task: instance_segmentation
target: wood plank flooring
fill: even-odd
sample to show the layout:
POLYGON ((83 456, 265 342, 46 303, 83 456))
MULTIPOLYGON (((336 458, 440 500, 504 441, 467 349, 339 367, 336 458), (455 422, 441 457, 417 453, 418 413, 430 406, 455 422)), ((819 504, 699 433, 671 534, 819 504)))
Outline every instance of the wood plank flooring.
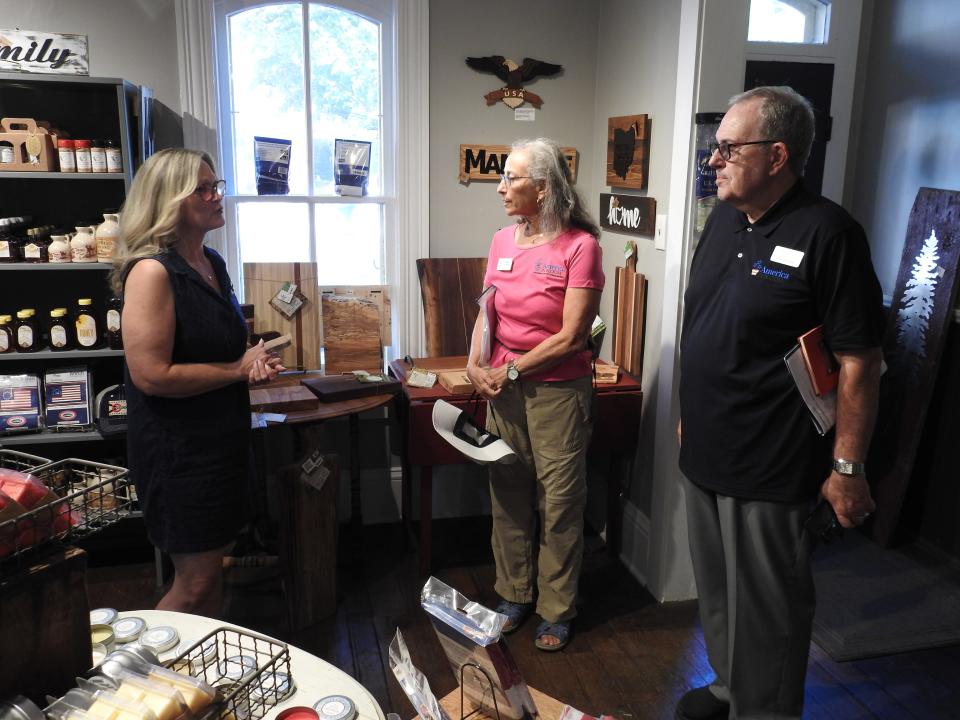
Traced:
MULTIPOLYGON (((589 536, 581 584, 581 602, 573 640, 565 652, 546 654, 533 648, 534 617, 507 640, 528 684, 590 714, 608 713, 624 720, 670 720, 679 697, 687 690, 706 683, 713 677, 706 657, 694 602, 657 604, 621 564, 606 556, 601 539, 589 536)), ((417 665, 427 676, 438 697, 456 688, 456 681, 418 599, 423 580, 417 575, 417 557, 399 525, 365 526, 358 548, 343 542, 339 566, 338 609, 334 616, 300 633, 287 633, 281 584, 273 571, 233 569, 228 575, 227 620, 282 639, 328 660, 358 679, 375 696, 384 710, 408 719, 416 714, 388 668, 388 645, 399 628, 417 665)), ((837 664, 814 644, 811 651, 804 720, 931 719, 960 718, 960 645, 837 664)), ((489 517, 434 522, 436 576, 471 598, 491 607, 497 603, 492 587, 494 571, 489 549, 489 517)), ((107 605, 121 609, 152 607, 156 600, 152 562, 89 568, 88 591, 91 607, 107 605)))

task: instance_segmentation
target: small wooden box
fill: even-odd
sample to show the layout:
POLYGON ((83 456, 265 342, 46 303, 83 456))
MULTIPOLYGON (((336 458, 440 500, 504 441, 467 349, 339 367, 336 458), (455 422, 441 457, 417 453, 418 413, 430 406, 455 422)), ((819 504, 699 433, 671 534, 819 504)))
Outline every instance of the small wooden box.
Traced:
POLYGON ((619 381, 619 365, 602 363, 598 362, 595 366, 595 379, 597 384, 615 384, 619 381))
POLYGON ((438 381, 446 390, 452 394, 465 394, 472 393, 474 389, 472 383, 466 373, 466 369, 453 370, 443 371, 438 373, 438 381))
POLYGON ((59 159, 56 148, 57 137, 49 132, 46 128, 39 126, 35 120, 28 118, 3 118, 0 122, 0 143, 10 143, 13 151, 13 162, 0 163, 0 171, 57 171, 59 167, 59 159), (35 138, 37 153, 29 153, 27 145, 31 138, 35 138), (38 163, 32 163, 28 160, 31 154, 38 155, 38 163))

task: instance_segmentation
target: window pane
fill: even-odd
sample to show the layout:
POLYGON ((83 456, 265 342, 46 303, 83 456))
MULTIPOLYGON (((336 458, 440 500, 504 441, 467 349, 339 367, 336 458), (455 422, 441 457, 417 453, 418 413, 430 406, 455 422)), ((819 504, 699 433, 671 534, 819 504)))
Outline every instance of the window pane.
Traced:
POLYGON ((384 284, 382 249, 382 207, 378 204, 367 203, 363 204, 341 204, 319 205, 315 207, 315 228, 317 243, 318 282, 320 286, 384 284))
POLYGON ((237 203, 237 232, 242 262, 310 262, 310 243, 308 206, 303 203, 289 202, 241 202, 237 203))
POLYGON ((236 192, 240 194, 256 194, 253 136, 264 136, 291 140, 290 192, 294 194, 307 194, 306 122, 304 96, 304 57, 302 37, 302 11, 299 3, 284 3, 242 11, 229 17, 233 143, 236 192))
POLYGON ((826 42, 828 34, 828 24, 830 0, 751 0, 748 35, 748 42, 767 42, 821 44, 826 42))
POLYGON ((334 139, 367 140, 372 142, 370 175, 367 194, 380 196, 382 187, 381 170, 381 86, 380 29, 378 24, 353 13, 312 2, 310 6, 309 34, 311 75, 311 106, 313 139, 314 193, 320 195, 334 195, 334 139))

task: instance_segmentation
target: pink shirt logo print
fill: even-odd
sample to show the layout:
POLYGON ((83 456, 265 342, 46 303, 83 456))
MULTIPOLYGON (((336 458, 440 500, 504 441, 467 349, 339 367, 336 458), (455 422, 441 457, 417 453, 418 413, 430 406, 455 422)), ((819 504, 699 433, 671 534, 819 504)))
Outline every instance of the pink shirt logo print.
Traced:
POLYGON ((541 274, 556 278, 563 278, 566 274, 566 267, 563 265, 549 263, 539 259, 535 262, 533 270, 534 274, 541 274))

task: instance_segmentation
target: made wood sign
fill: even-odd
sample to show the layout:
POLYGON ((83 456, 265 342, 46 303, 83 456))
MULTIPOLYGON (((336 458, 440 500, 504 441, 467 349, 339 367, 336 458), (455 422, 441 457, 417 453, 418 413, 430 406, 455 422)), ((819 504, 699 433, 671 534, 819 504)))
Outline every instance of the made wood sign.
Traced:
MULTIPOLYGON (((510 146, 500 145, 473 145, 461 144, 459 154, 459 182, 468 183, 473 180, 499 182, 504 167, 511 150, 510 146)), ((564 154, 570 169, 572 182, 576 183, 578 160, 578 153, 575 147, 564 147, 560 149, 564 154)))
POLYGON ((11 72, 80 75, 89 75, 89 67, 87 37, 82 35, 11 29, 0 29, 0 72, 11 72))
POLYGON ((653 236, 655 231, 656 203, 655 198, 618 194, 600 193, 600 224, 605 229, 634 235, 653 236))
POLYGON ((646 186, 649 149, 649 122, 646 114, 614 117, 608 118, 607 160, 606 184, 612 187, 634 188, 639 189, 646 186))

